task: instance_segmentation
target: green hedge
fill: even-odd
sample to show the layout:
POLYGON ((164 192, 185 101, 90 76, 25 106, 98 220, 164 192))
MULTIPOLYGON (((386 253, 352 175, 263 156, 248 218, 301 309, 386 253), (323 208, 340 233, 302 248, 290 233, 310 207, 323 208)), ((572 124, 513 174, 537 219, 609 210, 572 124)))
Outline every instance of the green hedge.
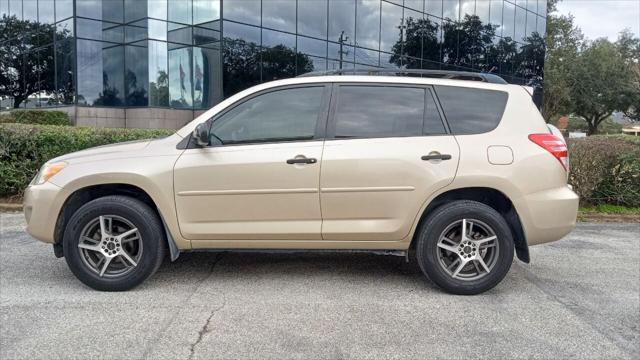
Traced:
POLYGON ((14 110, 9 113, 0 115, 0 123, 14 123, 29 124, 52 125, 71 125, 71 122, 66 112, 54 110, 14 110))
POLYGON ((588 205, 607 204, 640 207, 640 138, 624 135, 616 135, 614 136, 595 136, 579 139, 570 139, 569 146, 571 171, 569 180, 580 197, 582 206, 588 205))
POLYGON ((12 124, 0 124, 0 197, 21 196, 23 191, 37 172, 42 164, 49 160, 58 156, 96 146, 126 141, 149 138, 155 138, 173 134, 172 130, 156 129, 151 130, 143 129, 119 129, 38 125, 12 124))

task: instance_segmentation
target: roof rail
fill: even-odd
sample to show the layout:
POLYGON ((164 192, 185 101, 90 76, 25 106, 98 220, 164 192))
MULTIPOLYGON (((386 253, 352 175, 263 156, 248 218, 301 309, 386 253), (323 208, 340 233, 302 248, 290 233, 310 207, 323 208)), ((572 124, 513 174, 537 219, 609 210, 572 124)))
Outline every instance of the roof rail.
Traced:
POLYGON ((299 75, 298 77, 327 76, 334 75, 373 75, 396 76, 416 76, 434 78, 477 81, 499 84, 508 84, 505 80, 499 76, 494 74, 473 72, 437 70, 411 69, 398 69, 383 68, 379 69, 345 69, 322 71, 311 72, 299 75))

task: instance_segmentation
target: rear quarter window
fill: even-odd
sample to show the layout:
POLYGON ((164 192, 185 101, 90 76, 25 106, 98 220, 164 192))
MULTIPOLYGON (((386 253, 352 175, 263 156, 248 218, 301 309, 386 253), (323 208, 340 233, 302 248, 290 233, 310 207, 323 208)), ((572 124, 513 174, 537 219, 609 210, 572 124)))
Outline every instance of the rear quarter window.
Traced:
POLYGON ((441 104, 442 108, 451 130, 454 135, 478 134, 489 132, 497 127, 503 115, 506 105, 508 97, 508 93, 503 91, 447 86, 435 86, 436 93, 441 104))

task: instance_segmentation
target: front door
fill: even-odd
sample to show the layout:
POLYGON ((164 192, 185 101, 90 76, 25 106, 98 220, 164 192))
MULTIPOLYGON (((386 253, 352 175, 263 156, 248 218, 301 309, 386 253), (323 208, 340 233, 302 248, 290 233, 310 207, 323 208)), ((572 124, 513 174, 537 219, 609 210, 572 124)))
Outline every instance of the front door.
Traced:
POLYGON ((436 191, 453 182, 459 157, 459 149, 455 138, 447 133, 434 99, 430 87, 384 85, 345 85, 338 86, 337 99, 333 107, 323 154, 320 188, 323 219, 322 232, 324 240, 363 241, 399 241, 407 236, 425 200, 436 191))
POLYGON ((174 168, 175 196, 177 212, 181 233, 185 238, 195 240, 321 240, 321 219, 319 197, 319 177, 323 143, 321 132, 326 120, 326 101, 330 87, 322 85, 271 89, 253 96, 211 120, 210 146, 188 149, 179 158, 174 168))

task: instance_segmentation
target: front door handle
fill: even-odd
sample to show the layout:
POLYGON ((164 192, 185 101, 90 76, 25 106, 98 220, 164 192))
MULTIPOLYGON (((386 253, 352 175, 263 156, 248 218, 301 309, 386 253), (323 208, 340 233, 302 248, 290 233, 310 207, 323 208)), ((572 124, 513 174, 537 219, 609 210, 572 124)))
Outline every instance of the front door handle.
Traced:
POLYGON ((317 159, 313 158, 299 157, 295 158, 286 160, 286 163, 289 164, 313 164, 317 162, 317 159))
POLYGON ((426 155, 421 157, 421 159, 426 161, 431 160, 449 160, 453 157, 451 155, 447 154, 429 154, 431 155, 426 155))

